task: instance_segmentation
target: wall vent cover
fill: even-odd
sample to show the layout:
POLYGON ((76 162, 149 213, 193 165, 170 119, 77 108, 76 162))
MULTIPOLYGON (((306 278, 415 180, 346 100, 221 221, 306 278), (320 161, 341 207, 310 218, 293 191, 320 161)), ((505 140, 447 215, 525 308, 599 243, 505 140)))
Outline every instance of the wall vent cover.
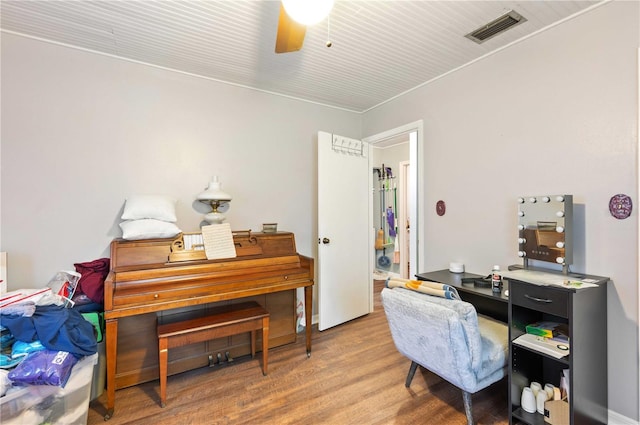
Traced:
POLYGON ((466 35, 464 36, 470 39, 479 44, 480 44, 489 39, 498 35, 511 28, 527 21, 528 20, 518 13, 512 10, 466 35))

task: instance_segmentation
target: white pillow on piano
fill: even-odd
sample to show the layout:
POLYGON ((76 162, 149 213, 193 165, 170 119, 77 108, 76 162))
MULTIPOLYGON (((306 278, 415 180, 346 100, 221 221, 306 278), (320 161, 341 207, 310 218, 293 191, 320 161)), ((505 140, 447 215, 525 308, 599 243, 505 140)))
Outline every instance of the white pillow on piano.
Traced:
POLYGON ((175 211, 175 206, 176 200, 168 196, 160 195, 135 195, 126 199, 123 213, 121 218, 124 220, 153 219, 176 223, 177 219, 175 211))
POLYGON ((138 220, 130 220, 119 223, 123 233, 123 239, 130 240, 152 239, 159 238, 169 238, 177 235, 182 232, 175 224, 165 221, 153 219, 142 219, 138 220))

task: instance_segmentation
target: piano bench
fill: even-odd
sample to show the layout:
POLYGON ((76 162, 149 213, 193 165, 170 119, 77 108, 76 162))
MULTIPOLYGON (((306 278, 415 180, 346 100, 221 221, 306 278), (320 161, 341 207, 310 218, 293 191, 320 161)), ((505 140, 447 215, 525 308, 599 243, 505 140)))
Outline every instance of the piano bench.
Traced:
POLYGON ((255 358, 256 344, 256 330, 262 330, 262 367, 263 375, 267 375, 268 363, 269 312, 256 302, 245 302, 216 308, 206 316, 173 323, 158 324, 157 329, 159 353, 160 395, 161 407, 166 407, 167 366, 168 360, 168 349, 238 334, 245 332, 251 332, 251 356, 255 358))

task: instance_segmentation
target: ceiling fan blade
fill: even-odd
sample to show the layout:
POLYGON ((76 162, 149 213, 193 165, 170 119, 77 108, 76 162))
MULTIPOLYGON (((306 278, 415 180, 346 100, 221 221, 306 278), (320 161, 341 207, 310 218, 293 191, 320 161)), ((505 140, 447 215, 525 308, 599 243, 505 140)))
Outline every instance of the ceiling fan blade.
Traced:
POLYGON ((277 53, 284 53, 297 51, 301 49, 302 47, 306 31, 306 26, 299 23, 290 18, 281 3, 275 51, 277 53))

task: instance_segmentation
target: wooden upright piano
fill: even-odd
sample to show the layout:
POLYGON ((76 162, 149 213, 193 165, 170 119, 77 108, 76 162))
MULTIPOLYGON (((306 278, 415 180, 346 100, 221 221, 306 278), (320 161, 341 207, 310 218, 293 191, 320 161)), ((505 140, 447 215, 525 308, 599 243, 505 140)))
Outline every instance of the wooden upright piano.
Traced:
MULTIPOLYGON (((205 314, 208 309, 221 304, 255 300, 270 312, 271 318, 269 341, 270 347, 296 342, 296 288, 304 287, 305 298, 306 350, 309 357, 311 350, 312 287, 314 282, 314 259, 297 254, 293 233, 286 232, 263 233, 240 232, 233 235, 237 257, 223 260, 195 260, 177 261, 171 256, 176 239, 160 239, 133 241, 118 239, 111 242, 111 270, 105 281, 104 305, 106 324, 107 402, 105 420, 113 415, 115 404, 115 390, 159 378, 156 323, 177 318, 181 320, 205 314)), ((211 364, 212 354, 230 352, 236 357, 250 353, 249 336, 240 335, 171 350, 169 361, 169 375, 211 364)))

